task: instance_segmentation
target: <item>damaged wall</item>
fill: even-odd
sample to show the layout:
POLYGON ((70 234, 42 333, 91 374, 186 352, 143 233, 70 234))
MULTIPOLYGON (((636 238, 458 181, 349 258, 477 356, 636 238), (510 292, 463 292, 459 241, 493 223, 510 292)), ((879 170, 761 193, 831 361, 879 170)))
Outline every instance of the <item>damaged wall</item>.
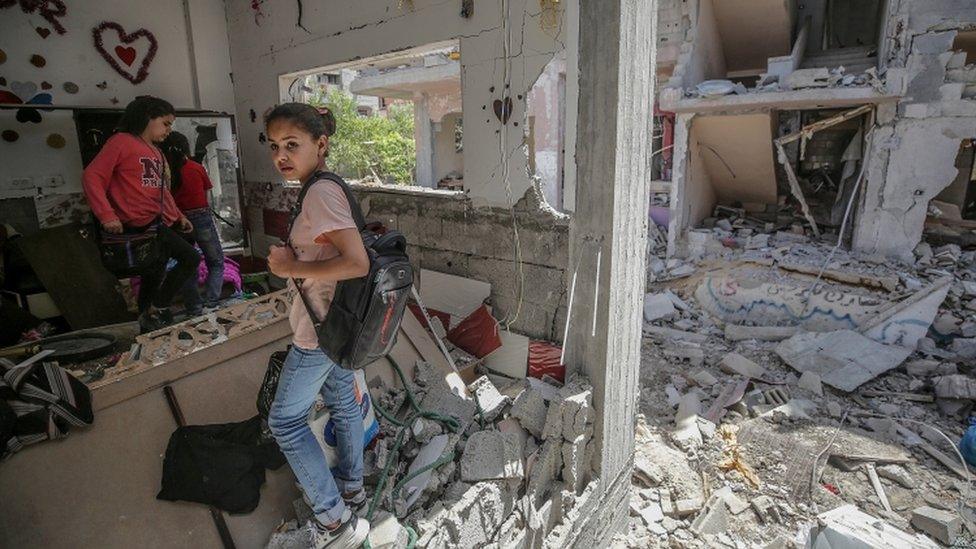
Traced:
POLYGON ((772 204, 777 203, 776 180, 772 146, 773 132, 771 116, 767 113, 730 116, 710 116, 698 117, 693 121, 691 139, 699 142, 703 149, 701 155, 708 169, 709 181, 719 203, 730 205, 734 202, 772 204))
POLYGON ((962 98, 966 83, 950 81, 949 73, 964 67, 965 56, 954 55, 951 49, 958 30, 976 26, 976 5, 946 0, 933 0, 921 2, 902 2, 892 7, 886 46, 889 60, 889 79, 904 79, 905 97, 895 113, 884 107, 879 113, 879 125, 872 143, 862 208, 855 228, 853 245, 856 250, 883 257, 911 260, 913 250, 921 238, 929 201, 952 183, 958 174, 955 163, 961 140, 976 137, 976 101, 962 98))
MULTIPOLYGON (((470 19, 459 16, 459 5, 427 0, 375 3, 342 0, 325 4, 305 2, 300 29, 297 2, 255 4, 247 0, 228 0, 227 5, 243 168, 250 194, 249 225, 262 241, 262 207, 278 212, 287 211, 289 202, 274 203, 252 197, 281 182, 258 135, 265 130, 259 114, 279 102, 278 76, 448 40, 460 41, 464 142, 464 184, 468 199, 427 194, 392 194, 381 191, 361 194, 371 218, 384 220, 403 231, 414 248, 414 258, 425 268, 477 278, 492 283, 497 317, 502 318, 516 310, 515 241, 509 204, 522 198, 532 187, 524 141, 527 95, 541 72, 563 47, 563 3, 556 5, 554 14, 528 0, 506 2, 507 14, 497 5, 477 4, 470 19), (513 113, 505 125, 494 112, 494 101, 512 101, 513 113), (253 5, 259 5, 263 15, 258 16, 253 5), (511 26, 503 26, 503 15, 511 26), (543 22, 554 19, 554 27, 543 22)), ((513 329, 535 337, 558 340, 557 319, 563 303, 565 261, 567 256, 566 220, 556 220, 538 200, 520 203, 519 226, 527 284, 521 314, 513 329)), ((295 198, 290 189, 283 194, 295 198)))
MULTIPOLYGON (((489 282, 492 286, 490 301, 495 318, 514 317, 521 296, 521 308, 511 329, 534 338, 555 341, 561 340, 566 314, 566 272, 568 259, 569 219, 544 205, 538 191, 533 187, 515 204, 515 210, 523 256, 524 292, 519 294, 519 274, 511 240, 502 236, 512 234, 512 212, 507 208, 476 207, 463 194, 429 189, 406 189, 395 186, 370 186, 354 184, 353 188, 363 208, 367 220, 380 221, 407 234, 410 257, 416 268, 429 269, 489 282)), ((274 226, 269 225, 274 219, 287 220, 287 210, 297 197, 298 188, 267 184, 263 185, 250 184, 246 198, 248 219, 252 230, 252 241, 256 255, 266 255, 268 247, 279 240, 274 226)))
POLYGON ((554 16, 530 0, 515 0, 506 4, 509 13, 504 14, 499 6, 477 5, 471 18, 461 17, 458 5, 426 0, 396 3, 367 3, 345 0, 325 4, 305 2, 299 27, 299 2, 274 3, 228 0, 226 4, 234 72, 234 85, 245 179, 253 182, 280 181, 258 136, 264 130, 261 116, 251 117, 249 112, 261 113, 279 102, 278 76, 449 40, 459 40, 461 53, 461 75, 464 110, 465 186, 475 205, 509 205, 509 194, 515 201, 531 186, 523 144, 527 93, 553 56, 563 48, 562 2, 555 9, 556 26, 551 28, 542 21, 554 16), (493 101, 511 100, 514 112, 506 125, 493 112, 493 101), (512 25, 507 29, 502 25, 503 14, 512 25), (506 179, 512 192, 507 192, 506 179))

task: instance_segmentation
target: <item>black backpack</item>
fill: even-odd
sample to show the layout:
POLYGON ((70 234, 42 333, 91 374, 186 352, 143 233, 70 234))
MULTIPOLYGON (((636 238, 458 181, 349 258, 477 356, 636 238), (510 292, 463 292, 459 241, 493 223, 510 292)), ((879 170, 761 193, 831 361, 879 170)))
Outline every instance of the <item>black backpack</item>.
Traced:
POLYGON ((366 224, 359 204, 345 181, 339 176, 330 172, 316 172, 303 186, 291 215, 289 234, 301 210, 304 199, 310 187, 320 181, 327 180, 338 184, 347 198, 354 221, 359 229, 369 258, 370 268, 367 276, 338 282, 331 306, 325 319, 317 319, 302 289, 300 279, 294 282, 314 326, 321 349, 337 364, 346 369, 360 369, 389 353, 395 342, 413 283, 413 270, 406 252, 406 239, 399 231, 385 229, 380 223, 366 224))

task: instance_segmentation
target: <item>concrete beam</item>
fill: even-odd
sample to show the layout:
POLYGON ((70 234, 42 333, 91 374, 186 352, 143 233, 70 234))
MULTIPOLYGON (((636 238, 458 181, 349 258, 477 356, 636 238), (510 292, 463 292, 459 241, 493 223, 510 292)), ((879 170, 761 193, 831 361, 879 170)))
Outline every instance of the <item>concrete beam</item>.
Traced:
POLYGON ((676 99, 672 90, 661 95, 661 109, 677 113, 704 113, 775 109, 815 109, 853 107, 865 104, 876 104, 896 102, 901 97, 893 94, 882 94, 869 87, 861 88, 808 89, 788 91, 752 93, 741 95, 732 95, 715 98, 676 99))
MULTIPOLYGON (((580 0, 580 21, 587 21, 587 32, 580 34, 577 151, 577 207, 570 226, 570 269, 577 271, 573 303, 569 323, 566 363, 571 370, 584 372, 592 382, 597 413, 596 436, 600 493, 608 493, 614 480, 632 462, 640 357, 640 306, 645 280, 645 256, 649 195, 646 184, 650 177, 650 152, 657 1, 631 0, 580 0)), ((625 524, 627 514, 611 508, 603 512, 619 514, 613 526, 625 524)))

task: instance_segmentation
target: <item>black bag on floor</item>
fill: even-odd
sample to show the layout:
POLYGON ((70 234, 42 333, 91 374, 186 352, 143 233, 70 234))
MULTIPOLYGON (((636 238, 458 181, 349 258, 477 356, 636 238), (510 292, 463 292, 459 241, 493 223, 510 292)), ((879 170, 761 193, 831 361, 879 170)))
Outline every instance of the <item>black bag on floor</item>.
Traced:
POLYGON ((260 487, 265 483, 265 469, 277 469, 287 461, 275 443, 261 441, 261 418, 256 416, 246 421, 235 423, 178 427, 171 436, 165 455, 161 488, 156 499, 172 501, 183 500, 211 505, 230 513, 249 513, 257 507, 260 499, 260 487))
POLYGON ((0 460, 28 445, 46 440, 66 437, 71 427, 91 425, 94 419, 90 391, 87 386, 56 364, 36 362, 24 365, 15 365, 7 359, 0 358, 0 460))
POLYGON ((413 269, 406 252, 406 239, 399 231, 385 229, 379 224, 366 224, 360 206, 345 181, 336 174, 329 172, 316 172, 303 186, 292 214, 288 234, 301 211, 304 198, 311 186, 323 180, 335 182, 345 193, 355 222, 360 231, 370 264, 369 272, 365 277, 340 281, 325 319, 317 319, 304 293, 300 291, 301 280, 294 281, 315 328, 321 349, 337 364, 346 369, 360 369, 389 353, 395 342, 413 283, 413 269))

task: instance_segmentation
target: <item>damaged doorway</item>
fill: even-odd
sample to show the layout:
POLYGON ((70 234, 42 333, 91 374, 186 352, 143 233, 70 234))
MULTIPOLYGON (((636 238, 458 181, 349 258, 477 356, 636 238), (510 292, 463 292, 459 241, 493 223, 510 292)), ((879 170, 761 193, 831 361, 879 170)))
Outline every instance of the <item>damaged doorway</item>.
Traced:
POLYGON ((460 68, 460 51, 457 40, 432 44, 395 53, 294 73, 280 78, 281 100, 307 103, 317 107, 328 107, 336 117, 337 131, 331 141, 329 167, 351 181, 463 190, 463 139, 460 68))

